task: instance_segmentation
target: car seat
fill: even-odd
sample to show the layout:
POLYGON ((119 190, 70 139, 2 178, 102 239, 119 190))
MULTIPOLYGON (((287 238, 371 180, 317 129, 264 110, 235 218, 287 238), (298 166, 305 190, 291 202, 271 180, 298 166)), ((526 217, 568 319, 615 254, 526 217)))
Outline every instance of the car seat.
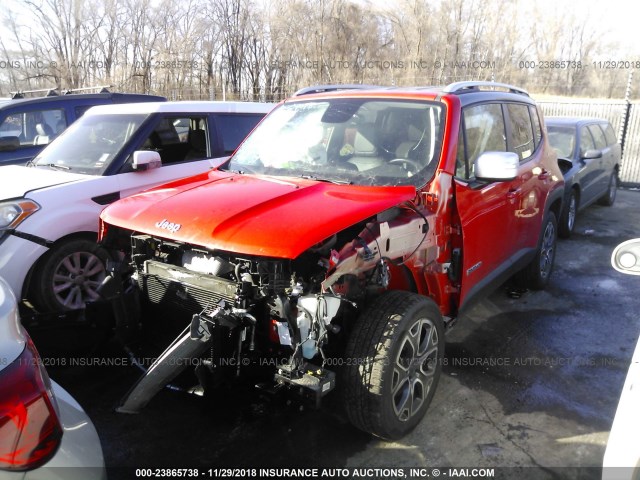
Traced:
POLYGON ((36 125, 36 134, 33 144, 36 145, 44 145, 50 143, 50 138, 53 134, 51 128, 45 123, 40 123, 36 125))
POLYGON ((364 123, 358 127, 354 139, 354 154, 348 161, 348 163, 356 166, 359 171, 363 171, 375 168, 382 165, 384 161, 379 148, 375 145, 379 138, 379 133, 376 127, 373 123, 364 123))
POLYGON ((190 149, 187 153, 185 158, 186 160, 197 159, 202 159, 207 158, 207 149, 206 130, 189 130, 188 135, 188 142, 190 149))

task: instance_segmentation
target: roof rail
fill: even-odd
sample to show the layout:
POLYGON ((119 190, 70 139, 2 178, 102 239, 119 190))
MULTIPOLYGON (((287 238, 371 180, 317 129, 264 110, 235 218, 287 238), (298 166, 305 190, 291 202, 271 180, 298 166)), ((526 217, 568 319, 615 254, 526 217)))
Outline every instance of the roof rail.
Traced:
POLYGON ((529 93, 524 89, 507 84, 488 81, 464 81, 462 82, 456 82, 448 85, 442 90, 446 93, 459 93, 463 91, 474 90, 480 90, 480 87, 487 87, 494 90, 497 88, 505 89, 511 93, 521 94, 529 96, 529 93))
POLYGON ((108 89, 113 87, 113 85, 101 85, 99 86, 87 87, 71 89, 67 89, 64 93, 65 95, 74 93, 75 92, 80 92, 90 90, 95 90, 100 89, 99 93, 111 93, 108 89))
MULTIPOLYGON (((58 96, 58 88, 46 88, 48 89, 22 90, 14 91, 10 92, 11 98, 14 99, 24 99, 26 94, 30 94, 46 92, 45 97, 58 96)), ((99 86, 78 88, 72 89, 68 89, 64 90, 64 95, 71 94, 77 92, 81 92, 91 90, 95 90, 100 89, 99 93, 112 93, 107 89, 113 87, 113 85, 101 85, 99 86)))
POLYGON ((310 94, 321 93, 336 91, 347 90, 360 89, 364 90, 385 88, 387 87, 383 87, 374 85, 352 84, 333 84, 329 85, 316 85, 318 86, 305 87, 297 91, 293 96, 298 96, 310 94))
POLYGON ((39 93, 43 92, 47 92, 45 96, 57 96, 58 94, 55 88, 47 88, 45 89, 28 90, 24 91, 20 90, 16 91, 11 91, 10 94, 12 99, 23 99, 25 94, 39 93))

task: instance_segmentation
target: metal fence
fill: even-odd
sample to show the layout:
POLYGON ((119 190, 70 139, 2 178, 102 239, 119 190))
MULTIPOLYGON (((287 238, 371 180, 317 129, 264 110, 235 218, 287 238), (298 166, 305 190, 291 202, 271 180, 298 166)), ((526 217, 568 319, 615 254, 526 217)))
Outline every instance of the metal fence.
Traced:
POLYGON ((625 101, 606 101, 572 102, 542 102, 538 102, 546 116, 573 116, 602 118, 606 119, 611 123, 618 135, 619 140, 623 146, 623 154, 619 177, 621 185, 636 187, 640 186, 640 103, 629 103, 625 101))

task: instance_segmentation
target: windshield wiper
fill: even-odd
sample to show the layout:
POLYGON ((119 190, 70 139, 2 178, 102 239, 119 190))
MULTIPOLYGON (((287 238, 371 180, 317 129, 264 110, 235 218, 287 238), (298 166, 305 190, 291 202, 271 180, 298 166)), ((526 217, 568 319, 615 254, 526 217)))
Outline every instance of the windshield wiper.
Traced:
POLYGON ((239 174, 240 175, 251 174, 255 174, 256 172, 250 168, 247 167, 243 165, 246 168, 227 169, 226 171, 233 173, 239 174))
POLYGON ((72 169, 71 167, 64 165, 57 164, 51 163, 47 163, 49 164, 35 164, 35 166, 44 166, 52 168, 52 169, 67 170, 67 171, 72 169))
POLYGON ((300 175, 300 178, 313 180, 315 181, 331 183, 341 185, 352 185, 353 183, 352 181, 328 178, 315 176, 316 175, 302 174, 304 175, 300 175))

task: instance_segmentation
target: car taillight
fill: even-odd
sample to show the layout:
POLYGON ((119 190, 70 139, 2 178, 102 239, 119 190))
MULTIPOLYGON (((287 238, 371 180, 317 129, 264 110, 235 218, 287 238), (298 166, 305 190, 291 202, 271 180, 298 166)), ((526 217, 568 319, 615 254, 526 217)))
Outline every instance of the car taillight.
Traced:
POLYGON ((20 356, 0 372, 0 469, 15 470, 27 470, 39 467, 48 461, 55 453, 60 443, 63 433, 50 392, 50 381, 43 367, 38 352, 29 338, 26 347, 20 356))

